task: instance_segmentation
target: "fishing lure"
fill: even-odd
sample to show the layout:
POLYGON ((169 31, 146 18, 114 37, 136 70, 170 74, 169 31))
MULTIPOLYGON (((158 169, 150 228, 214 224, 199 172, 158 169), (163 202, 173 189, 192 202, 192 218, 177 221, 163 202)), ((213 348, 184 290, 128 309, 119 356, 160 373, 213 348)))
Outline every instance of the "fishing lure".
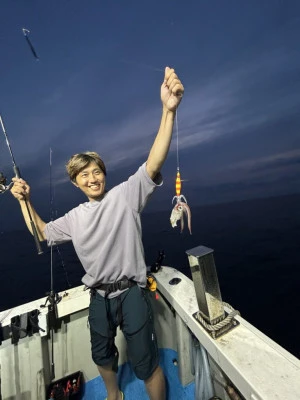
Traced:
POLYGON ((181 192, 181 182, 182 182, 180 174, 179 165, 178 137, 178 128, 177 111, 176 114, 176 120, 175 120, 177 131, 177 171, 175 183, 175 188, 176 196, 174 196, 172 200, 172 205, 175 200, 175 205, 171 213, 170 220, 172 227, 176 227, 179 220, 181 224, 181 233, 184 228, 184 217, 188 218, 187 219, 189 232, 192 234, 191 229, 191 212, 186 200, 185 196, 181 192))
POLYGON ((175 199, 175 205, 171 213, 170 220, 172 227, 176 227, 177 225, 177 221, 181 220, 180 221, 181 225, 181 232, 183 231, 184 227, 184 217, 186 217, 188 222, 188 227, 190 234, 192 234, 191 229, 191 212, 186 200, 185 196, 181 193, 181 183, 180 172, 178 168, 177 171, 176 180, 175 182, 176 196, 173 197, 172 204, 173 204, 175 199))
POLYGON ((26 40, 30 48, 32 53, 37 61, 39 61, 39 58, 29 38, 29 33, 31 32, 27 29, 23 28, 22 30, 26 40))

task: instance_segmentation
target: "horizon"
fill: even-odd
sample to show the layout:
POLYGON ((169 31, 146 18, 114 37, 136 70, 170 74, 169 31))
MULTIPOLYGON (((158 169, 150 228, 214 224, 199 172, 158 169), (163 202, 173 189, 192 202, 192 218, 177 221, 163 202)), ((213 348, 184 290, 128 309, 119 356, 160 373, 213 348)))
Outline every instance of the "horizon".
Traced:
MULTIPOLYGON (((245 199, 236 200, 227 202, 203 204, 194 206, 191 208, 192 220, 193 224, 193 209, 209 208, 224 207, 234 205, 238 203, 259 203, 266 202, 269 200, 273 201, 294 198, 300 198, 300 193, 296 192, 295 193, 280 195, 264 197, 260 197, 245 199)), ((169 216, 171 213, 171 208, 169 209, 166 208, 157 210, 151 209, 147 212, 147 207, 141 214, 142 222, 143 220, 143 216, 147 215, 146 216, 154 214, 161 214, 165 213, 169 216)), ((25 224, 16 229, 9 229, 8 225, 5 229, 2 229, 1 225, 1 215, 0 218, 0 234, 3 234, 7 232, 29 232, 25 224)), ((144 232, 147 228, 144 223, 142 225, 144 232)), ((175 231, 176 231, 176 228, 171 229, 175 231)), ((177 229, 178 229, 179 223, 177 229)))

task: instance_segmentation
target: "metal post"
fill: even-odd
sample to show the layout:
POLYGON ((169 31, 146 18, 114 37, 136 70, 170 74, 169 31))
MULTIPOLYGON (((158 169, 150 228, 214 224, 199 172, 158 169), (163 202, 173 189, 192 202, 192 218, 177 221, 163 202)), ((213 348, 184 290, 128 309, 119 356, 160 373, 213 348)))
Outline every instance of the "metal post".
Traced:
POLYGON ((213 254, 213 250, 204 246, 199 246, 187 251, 186 252, 188 257, 195 289, 199 310, 201 315, 209 324, 213 325, 223 320, 225 317, 224 309, 221 296, 218 280, 213 254))

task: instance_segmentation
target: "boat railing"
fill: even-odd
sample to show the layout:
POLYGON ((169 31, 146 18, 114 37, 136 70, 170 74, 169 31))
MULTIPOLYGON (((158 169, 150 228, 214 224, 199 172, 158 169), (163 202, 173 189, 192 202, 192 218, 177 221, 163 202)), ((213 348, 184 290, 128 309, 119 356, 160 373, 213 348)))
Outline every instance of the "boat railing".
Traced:
MULTIPOLYGON (((154 307, 156 311, 156 323, 166 347, 174 348, 178 353, 178 374, 183 386, 195 380, 197 396, 205 391, 207 397, 212 393, 222 399, 233 399, 234 393, 242 399, 253 400, 300 400, 300 361, 237 314, 234 318, 239 324, 221 335, 212 335, 199 321, 195 316, 200 311, 194 282, 174 268, 164 266, 155 274, 159 299, 153 297, 154 307)), ((3 399, 16 397, 16 393, 26 394, 28 399, 44 398, 42 394, 45 387, 50 381, 50 370, 51 348, 48 321, 48 309, 40 306, 45 303, 46 297, 5 311, 0 312, 1 331, 0 360, 1 382, 3 399), (29 337, 19 337, 16 343, 12 343, 11 323, 19 317, 18 321, 25 321, 24 315, 31 313, 38 309, 38 332, 31 332, 29 337)), ((88 321, 89 292, 83 285, 60 293, 61 301, 56 305, 58 323, 54 332, 54 353, 56 380, 83 367, 86 380, 92 379, 98 374, 91 360, 88 321)), ((120 363, 127 361, 125 338, 117 334, 117 345, 120 350, 120 363)), ((225 317, 233 311, 223 303, 225 317)), ((210 321, 218 323, 218 318, 212 316, 210 321)), ((207 286, 207 293, 212 293, 207 286)))

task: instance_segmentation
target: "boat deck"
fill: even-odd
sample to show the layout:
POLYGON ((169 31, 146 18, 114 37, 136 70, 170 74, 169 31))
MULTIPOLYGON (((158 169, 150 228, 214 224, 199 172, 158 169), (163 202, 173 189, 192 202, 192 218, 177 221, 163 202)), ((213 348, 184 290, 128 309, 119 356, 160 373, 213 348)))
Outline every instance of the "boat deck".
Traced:
MULTIPOLYGON (((178 377, 178 367, 174 364, 174 360, 177 360, 177 354, 175 351, 168 349, 160 350, 160 364, 165 374, 166 380, 167 400, 189 400, 194 399, 195 384, 192 383, 184 387, 181 384, 178 377)), ((125 400, 137 399, 141 400, 149 398, 146 392, 144 382, 136 378, 130 365, 128 362, 119 367, 118 377, 120 389, 123 391, 125 400)), ((107 396, 103 380, 100 376, 85 384, 82 400, 104 400, 107 396)))

